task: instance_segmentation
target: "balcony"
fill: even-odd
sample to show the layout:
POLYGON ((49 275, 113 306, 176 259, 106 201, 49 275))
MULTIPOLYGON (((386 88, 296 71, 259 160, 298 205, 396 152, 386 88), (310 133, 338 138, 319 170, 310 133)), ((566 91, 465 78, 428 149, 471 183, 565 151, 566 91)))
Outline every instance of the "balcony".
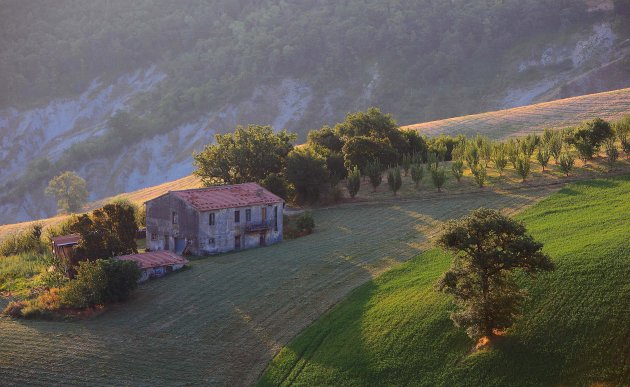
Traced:
POLYGON ((248 233, 255 233, 259 232, 266 231, 273 228, 275 226, 274 225, 273 221, 265 221, 261 222, 251 223, 245 225, 245 231, 248 233))

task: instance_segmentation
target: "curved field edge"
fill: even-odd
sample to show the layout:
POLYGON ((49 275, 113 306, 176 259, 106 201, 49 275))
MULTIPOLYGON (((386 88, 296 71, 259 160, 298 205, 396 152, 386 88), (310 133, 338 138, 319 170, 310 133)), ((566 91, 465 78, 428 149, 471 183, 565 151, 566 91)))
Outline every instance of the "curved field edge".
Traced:
POLYGON ((630 113, 630 88, 563 99, 497 111, 476 114, 404 126, 403 129, 411 129, 430 136, 442 134, 456 135, 454 134, 476 135, 477 133, 498 139, 535 132, 541 132, 546 128, 559 129, 577 125, 583 121, 598 117, 608 120, 616 120, 626 114, 630 113))
POLYGON ((516 385, 588 385, 596 383, 623 385, 630 381, 630 309, 630 245, 627 240, 630 232, 630 175, 616 178, 585 181, 571 184, 518 215, 533 236, 545 244, 545 250, 557 265, 556 271, 531 280, 521 277, 520 281, 530 294, 523 311, 523 317, 494 349, 468 355, 473 343, 448 320, 451 305, 447 296, 434 291, 433 286, 438 277, 450 264, 450 258, 436 249, 426 252, 356 289, 350 296, 305 330, 278 353, 259 381, 259 385, 516 385))

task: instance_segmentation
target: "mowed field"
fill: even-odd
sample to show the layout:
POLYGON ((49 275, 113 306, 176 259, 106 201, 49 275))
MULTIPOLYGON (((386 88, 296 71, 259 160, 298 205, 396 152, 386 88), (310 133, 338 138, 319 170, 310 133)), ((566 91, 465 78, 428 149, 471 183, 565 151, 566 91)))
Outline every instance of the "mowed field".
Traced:
POLYGON ((520 135, 525 135, 532 132, 541 132, 546 128, 556 129, 572 126, 597 117, 608 120, 617 120, 625 114, 630 114, 630 88, 576 97, 503 110, 434 121, 405 126, 404 128, 417 130, 422 134, 433 136, 441 134, 474 136, 478 133, 497 139, 520 135))
MULTIPOLYGON (((119 198, 129 200, 137 205, 141 205, 146 201, 170 191, 202 187, 199 179, 191 175, 183 178, 155 186, 150 187, 127 193, 90 203, 85 210, 92 210, 98 208, 109 201, 119 198)), ((46 227, 54 226, 62 222, 69 217, 66 215, 60 215, 55 217, 34 221, 3 225, 0 225, 0 241, 9 236, 24 230, 36 223, 42 224, 46 227)))
POLYGON ((556 270, 533 279, 519 277, 519 283, 529 291, 530 299, 525 303, 522 319, 496 343, 494 349, 470 354, 474 343, 462 330, 455 328, 449 318, 452 307, 449 297, 435 290, 434 285, 442 272, 448 269, 451 259, 441 251, 431 250, 361 286, 345 300, 303 332, 278 354, 260 381, 259 385, 335 385, 518 386, 599 386, 630 385, 630 174, 619 178, 584 181, 572 184, 517 216, 527 227, 532 236, 543 243, 545 251, 557 265, 556 270))
POLYGON ((28 321, 0 317, 0 372, 2 385, 209 385, 247 385, 255 383, 272 357, 295 336, 354 289, 385 270, 410 259, 427 247, 427 240, 444 220, 463 215, 472 209, 483 206, 515 211, 536 202, 552 190, 536 187, 498 193, 488 190, 466 195, 444 193, 438 198, 344 205, 330 209, 321 209, 314 212, 317 228, 314 234, 273 246, 193 261, 188 270, 142 285, 130 301, 110 308, 102 314, 86 320, 69 322, 28 321))

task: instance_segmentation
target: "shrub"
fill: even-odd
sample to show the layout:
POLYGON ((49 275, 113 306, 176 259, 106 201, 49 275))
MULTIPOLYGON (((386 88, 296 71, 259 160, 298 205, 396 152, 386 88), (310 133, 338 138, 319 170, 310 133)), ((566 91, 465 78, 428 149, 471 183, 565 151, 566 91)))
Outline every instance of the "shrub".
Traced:
POLYGON ((464 173, 464 164, 462 160, 456 160, 452 162, 451 167, 451 172, 459 183, 464 173))
POLYGON ((570 154, 566 153, 562 153, 559 157, 558 162, 558 166, 563 173, 567 176, 569 176, 569 174, 573 168, 574 164, 574 159, 570 154))
POLYGON ((614 164, 618 158, 619 154, 619 153, 616 146, 614 137, 607 139, 604 143, 605 147, 606 159, 609 166, 609 170, 612 170, 614 164))
POLYGON ((396 195, 402 184, 401 172, 399 167, 396 167, 389 171, 388 172, 387 181, 388 179, 388 184, 391 190, 393 191, 394 195, 396 195))
POLYGON ((519 156, 519 152, 518 147, 514 139, 509 139, 505 144, 505 149, 507 157, 510 162, 516 170, 516 166, 517 160, 519 156))
POLYGON ((418 187, 421 182, 423 178, 424 173, 424 169, 422 165, 416 164, 415 164, 411 166, 411 176, 413 181, 414 181, 416 188, 418 187))
POLYGON ((375 192, 377 187, 381 184, 382 180, 382 172, 383 168, 379 160, 374 160, 367 163, 365 169, 365 173, 368 177, 373 188, 373 192, 375 192))
POLYGON ((100 259, 95 261, 83 261, 79 263, 76 278, 60 291, 60 295, 62 304, 69 307, 78 308, 92 307, 96 305, 100 305, 111 302, 117 302, 126 300, 137 286, 137 281, 140 277, 140 270, 136 262, 132 261, 125 261, 114 259, 110 259, 104 260, 100 259))
POLYGON ((556 165, 560 155, 562 151, 563 143, 563 137, 561 131, 554 131, 552 136, 547 145, 550 153, 554 158, 556 165))
POLYGON ((500 176, 503 172, 508 163, 506 147, 504 143, 499 142, 494 144, 492 154, 492 160, 500 176))
POLYGON ((438 192, 441 192, 441 189, 444 185, 446 181, 446 173, 443 167, 439 167, 435 166, 431 168, 431 175, 432 181, 434 185, 438 190, 438 192))
POLYGON ((616 134, 620 141, 622 149, 626 156, 626 157, 630 156, 630 115, 626 115, 614 124, 614 127, 616 134))
POLYGON ((487 177, 487 173, 486 168, 480 165, 479 165, 473 169, 472 172, 475 181, 481 189, 484 185, 487 177))
POLYGON ((470 170, 474 168, 479 164, 480 156, 479 150, 476 144, 472 143, 467 146, 465 154, 465 159, 470 170))
POLYGON ((543 173, 544 172, 546 167, 548 164, 550 157, 550 153, 547 147, 545 146, 541 146, 538 150, 536 157, 538 161, 542 168, 543 173))
POLYGON ((289 153, 287 160, 286 175, 288 180, 295 188, 297 201, 301 203, 314 203, 318 200, 323 189, 327 188, 329 180, 329 173, 326 167, 326 160, 321 156, 309 149, 297 148, 289 153))
POLYGON ((516 165, 516 170, 517 174, 521 177, 523 182, 525 181, 528 176, 530 172, 531 166, 529 158, 525 155, 521 155, 517 160, 516 165))
POLYGON ((307 233, 308 234, 312 233, 315 227, 315 222, 312 213, 308 212, 304 212, 297 217, 296 222, 296 226, 298 231, 307 233))
POLYGON ((359 191, 361 182, 361 174, 359 168, 355 166, 352 170, 348 172, 347 183, 346 181, 348 191, 351 198, 354 198, 359 191))

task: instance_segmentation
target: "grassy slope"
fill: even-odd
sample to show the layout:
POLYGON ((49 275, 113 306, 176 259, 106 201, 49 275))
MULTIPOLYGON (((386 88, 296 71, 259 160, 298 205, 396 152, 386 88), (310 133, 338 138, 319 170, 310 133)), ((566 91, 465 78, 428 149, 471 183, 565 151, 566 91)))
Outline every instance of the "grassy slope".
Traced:
POLYGON ((532 235, 545 244, 545 250, 557 264, 557 271, 534 280, 522 279, 522 284, 529 289, 531 298, 526 304, 523 318, 494 350, 466 356, 473 343, 461 332, 454 327, 448 317, 450 306, 448 297, 432 290, 436 279, 450 264, 449 258, 437 250, 430 251, 366 284, 354 291, 349 298, 308 328, 278 354, 261 379, 260 384, 345 385, 386 385, 391 384, 440 385, 569 385, 602 382, 626 385, 630 380, 630 307, 630 247, 627 240, 630 230, 630 176, 575 183, 518 216, 527 226, 532 235))
POLYGON ((484 134, 494 138, 503 138, 519 134, 526 134, 533 131, 540 132, 545 128, 562 128, 578 124, 583 121, 597 117, 609 120, 615 120, 626 114, 630 113, 630 88, 576 97, 492 112, 471 115, 405 126, 405 128, 417 130, 424 134, 430 135, 447 134, 459 134, 474 135, 478 133, 484 134))
MULTIPOLYGON (((127 193, 121 194, 114 197, 107 198, 88 204, 87 210, 93 210, 112 200, 119 198, 125 198, 136 204, 140 205, 146 201, 161 195, 169 191, 201 187, 201 182, 194 176, 190 175, 180 179, 154 186, 127 193)), ((0 225, 0 240, 26 229, 36 223, 40 223, 47 227, 59 224, 69 217, 66 215, 60 215, 55 217, 34 221, 11 224, 4 225, 0 225)))

